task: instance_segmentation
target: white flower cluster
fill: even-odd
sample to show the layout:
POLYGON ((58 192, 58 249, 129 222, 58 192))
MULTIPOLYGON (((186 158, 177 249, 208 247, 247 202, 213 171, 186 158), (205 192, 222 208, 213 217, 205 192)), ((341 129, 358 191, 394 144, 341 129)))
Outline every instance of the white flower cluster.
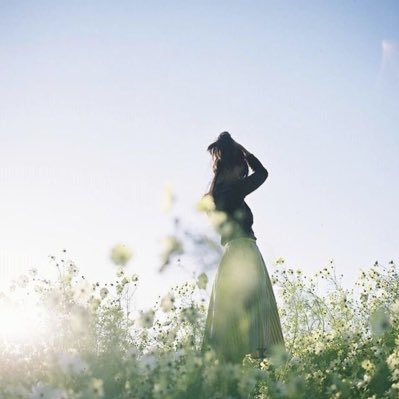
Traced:
POLYGON ((89 371, 89 367, 87 363, 81 358, 77 352, 72 351, 70 352, 66 352, 58 354, 58 363, 60 367, 65 374, 72 375, 81 375, 89 371))

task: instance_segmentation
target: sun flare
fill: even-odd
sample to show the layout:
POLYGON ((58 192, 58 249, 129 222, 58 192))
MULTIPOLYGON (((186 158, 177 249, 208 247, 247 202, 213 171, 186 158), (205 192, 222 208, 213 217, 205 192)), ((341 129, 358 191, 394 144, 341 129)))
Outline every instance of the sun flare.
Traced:
POLYGON ((26 303, 22 304, 0 304, 0 343, 13 344, 20 344, 25 343, 32 344, 45 334, 48 329, 48 325, 46 322, 45 311, 41 308, 32 304, 26 303))

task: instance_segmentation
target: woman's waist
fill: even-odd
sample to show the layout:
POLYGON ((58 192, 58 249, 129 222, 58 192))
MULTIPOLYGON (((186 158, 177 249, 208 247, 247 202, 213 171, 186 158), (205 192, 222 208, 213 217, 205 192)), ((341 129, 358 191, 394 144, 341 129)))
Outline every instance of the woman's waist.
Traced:
POLYGON ((255 237, 243 236, 239 236, 241 237, 237 237, 229 239, 225 244, 225 247, 242 243, 251 242, 256 243, 256 239, 255 237))

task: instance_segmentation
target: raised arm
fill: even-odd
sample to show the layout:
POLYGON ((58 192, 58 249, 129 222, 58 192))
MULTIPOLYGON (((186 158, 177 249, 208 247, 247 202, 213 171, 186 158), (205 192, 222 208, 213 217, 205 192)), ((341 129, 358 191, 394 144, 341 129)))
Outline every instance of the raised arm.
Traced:
POLYGON ((245 151, 244 153, 247 161, 250 167, 253 171, 253 173, 245 178, 234 184, 233 191, 238 195, 244 197, 257 189, 261 185, 262 185, 268 176, 268 172, 259 160, 251 153, 245 151))

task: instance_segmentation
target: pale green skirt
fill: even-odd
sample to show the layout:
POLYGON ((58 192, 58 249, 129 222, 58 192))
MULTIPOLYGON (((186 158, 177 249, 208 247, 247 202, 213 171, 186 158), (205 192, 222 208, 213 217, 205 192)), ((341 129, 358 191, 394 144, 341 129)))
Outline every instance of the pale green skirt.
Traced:
POLYGON ((264 357, 270 355, 274 345, 285 345, 279 315, 271 281, 264 261, 255 239, 243 237, 232 240, 225 245, 223 255, 219 264, 212 289, 208 310, 202 347, 203 354, 210 347, 214 349, 220 361, 241 362, 245 354, 251 354, 256 357, 264 357))

